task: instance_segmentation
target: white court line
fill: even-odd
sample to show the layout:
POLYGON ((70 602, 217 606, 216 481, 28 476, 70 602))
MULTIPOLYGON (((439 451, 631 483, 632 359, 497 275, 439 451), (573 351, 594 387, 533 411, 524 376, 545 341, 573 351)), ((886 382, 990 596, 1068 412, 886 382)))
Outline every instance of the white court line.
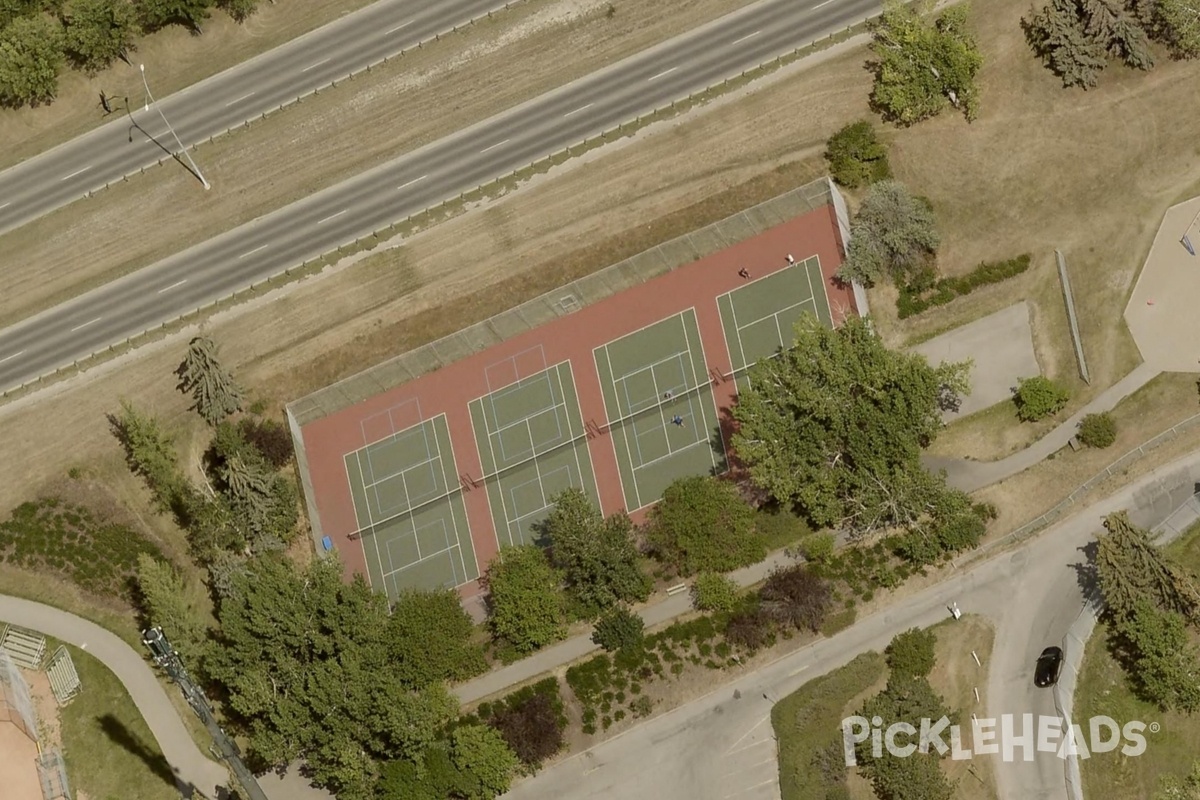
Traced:
POLYGON ((812 10, 817 10, 834 2, 836 0, 825 0, 819 4, 812 7, 812 10))
POLYGON ((330 61, 332 58, 326 58, 311 65, 301 70, 303 72, 307 72, 330 61))
POLYGON ((407 182, 398 187, 397 186, 397 191, 402 190, 419 182, 423 180, 429 176, 424 175, 407 182))
POLYGON ((589 103, 586 105, 564 114, 564 118, 569 117, 586 110, 594 105, 594 103, 589 103))
POLYGON ((60 179, 60 181, 65 181, 77 176, 91 169, 91 165, 89 165, 60 179))
POLYGON ((245 100, 253 96, 256 92, 250 92, 250 93, 229 102, 225 104, 225 107, 229 107, 245 100))
POLYGON ((739 44, 757 36, 761 34, 762 30, 759 30, 735 40, 732 44, 735 45, 739 44))
POLYGON ((83 329, 101 320, 103 317, 98 317, 69 330, 73 333, 83 329))
POLYGON ((480 153, 486 153, 507 143, 511 140, 506 139, 505 140, 487 147, 480 151, 480 153))
POLYGON ((239 256, 238 258, 242 259, 260 251, 267 248, 269 246, 265 244, 259 247, 254 249, 239 256))
POLYGON ((157 294, 162 294, 180 286, 186 283, 188 279, 182 279, 171 285, 158 290, 157 294))
POLYGON ((0 359, 0 364, 4 363, 10 360, 18 357, 22 355, 25 351, 20 351, 20 352, 5 357, 0 359))
POLYGON ((649 81, 653 81, 658 79, 675 71, 678 67, 672 67, 647 79, 649 83, 649 81))
POLYGON ((385 32, 385 35, 389 35, 398 31, 412 24, 413 20, 409 20, 385 32))
POLYGON ((323 219, 319 221, 315 224, 320 225, 331 220, 336 218, 346 213, 348 209, 344 209, 323 219))

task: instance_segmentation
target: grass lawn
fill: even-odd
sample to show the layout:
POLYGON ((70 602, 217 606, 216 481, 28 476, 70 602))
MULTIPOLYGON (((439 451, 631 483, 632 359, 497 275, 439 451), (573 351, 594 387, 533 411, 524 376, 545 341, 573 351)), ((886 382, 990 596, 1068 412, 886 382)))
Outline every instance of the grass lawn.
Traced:
POLYGON ((1125 672, 1108 651, 1108 628, 1101 623, 1087 644, 1075 695, 1075 715, 1078 720, 1106 714, 1121 724, 1133 720, 1162 725, 1158 733, 1146 733, 1147 750, 1135 758, 1123 756, 1119 750, 1079 760, 1085 797, 1146 798, 1152 797, 1159 776, 1171 773, 1182 776, 1188 773, 1194 760, 1200 757, 1200 721, 1179 713, 1161 711, 1156 705, 1138 699, 1129 687, 1125 672))
MULTIPOLYGON (((989 664, 994 640, 994 630, 989 622, 978 616, 966 615, 958 620, 947 620, 932 627, 937 637, 934 668, 929 677, 931 686, 943 697, 948 708, 961 710, 961 717, 969 724, 972 711, 986 707, 987 668, 974 662, 973 651, 984 665, 989 664), (974 689, 980 691, 980 702, 975 701, 974 689)), ((982 757, 964 761, 942 760, 942 768, 948 779, 956 785, 955 797, 964 800, 992 800, 998 797, 993 771, 995 764, 993 759, 982 757)))
POLYGON ((851 703, 860 703, 872 692, 882 687, 886 680, 887 667, 883 655, 870 651, 858 656, 847 665, 807 683, 795 692, 783 699, 772 708, 771 717, 778 745, 781 796, 785 800, 823 800, 831 786, 823 777, 819 765, 813 762, 817 752, 837 750, 830 757, 837 759, 842 758, 840 720, 853 711, 851 703))
MULTIPOLYGON (((1123 757, 1119 751, 1080 761, 1085 796, 1150 797, 1156 785, 1157 776, 1172 773, 1182 777, 1188 773, 1194 760, 1200 757, 1200 719, 1175 712, 1163 712, 1154 704, 1143 701, 1136 697, 1130 687, 1125 672, 1108 651, 1108 627, 1102 622, 1088 642, 1075 696, 1076 716, 1080 719, 1103 714, 1111 717, 1121 724, 1131 720, 1160 723, 1161 731, 1147 735, 1147 752, 1135 758, 1123 757)), ((1200 523, 1195 523, 1166 548, 1170 556, 1194 574, 1200 573, 1200 523)))
MULTIPOLYGON (((842 667, 805 684, 772 708, 772 722, 778 743, 782 800, 824 800, 834 786, 825 776, 815 755, 834 748, 839 762, 841 758, 840 720, 860 709, 862 704, 886 685, 888 671, 884 656, 871 650, 842 667)), ((935 667, 929 677, 930 685, 944 698, 947 708, 960 710, 967 720, 977 706, 973 690, 986 684, 986 669, 976 664, 972 651, 987 665, 995 636, 990 623, 971 614, 956 621, 948 620, 930 628, 937 636, 935 667)), ((974 800, 998 797, 990 764, 987 760, 960 761, 942 760, 943 770, 949 780, 956 784, 955 798, 974 800)), ((845 782, 849 797, 858 800, 872 800, 876 795, 867 781, 852 769, 845 782)), ((986 697, 981 693, 981 703, 986 703, 986 697)))
POLYGON ((72 788, 87 795, 90 800, 178 800, 171 770, 144 721, 124 688, 114 675, 96 659, 77 648, 68 647, 82 683, 82 690, 60 713, 62 742, 72 788))

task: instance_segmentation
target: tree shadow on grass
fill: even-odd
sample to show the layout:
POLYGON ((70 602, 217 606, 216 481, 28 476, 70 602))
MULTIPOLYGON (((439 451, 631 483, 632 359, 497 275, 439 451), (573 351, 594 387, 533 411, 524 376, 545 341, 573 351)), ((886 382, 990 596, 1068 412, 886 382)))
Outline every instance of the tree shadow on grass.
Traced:
POLYGON ((175 770, 161 753, 154 752, 136 735, 129 730, 123 722, 111 714, 106 714, 98 718, 101 729, 110 740, 138 758, 157 776, 170 786, 178 789, 184 798, 201 798, 194 786, 180 778, 175 770))

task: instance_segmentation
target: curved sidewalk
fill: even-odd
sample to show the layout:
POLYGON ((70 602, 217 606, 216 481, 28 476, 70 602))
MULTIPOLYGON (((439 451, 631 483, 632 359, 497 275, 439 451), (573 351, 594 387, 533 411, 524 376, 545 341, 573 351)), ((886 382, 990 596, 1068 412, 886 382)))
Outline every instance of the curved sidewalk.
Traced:
POLYGON ((216 798, 218 786, 228 786, 229 778, 226 768, 209 759, 197 746, 185 727, 169 697, 142 655, 114 634, 87 620, 52 607, 22 599, 0 595, 0 620, 40 632, 83 649, 103 663, 123 684, 148 726, 174 773, 184 798, 216 798))
MULTIPOLYGON (((965 491, 974 491, 1028 469, 1064 447, 1076 433, 1079 421, 1087 414, 1110 410, 1120 401, 1145 385, 1162 371, 1157 366, 1143 363, 1028 448, 995 462, 979 462, 962 459, 927 457, 922 460, 928 469, 945 469, 949 484, 965 491)), ((600 649, 591 641, 590 633, 582 633, 524 659, 455 687, 454 691, 462 703, 468 704, 496 694, 513 685, 524 682, 581 658, 600 649)), ((639 612, 648 627, 666 622, 692 610, 690 595, 684 592, 648 605, 639 612)), ((773 569, 794 563, 792 558, 776 552, 762 562, 731 573, 730 577, 740 586, 745 587, 763 581, 773 569)))

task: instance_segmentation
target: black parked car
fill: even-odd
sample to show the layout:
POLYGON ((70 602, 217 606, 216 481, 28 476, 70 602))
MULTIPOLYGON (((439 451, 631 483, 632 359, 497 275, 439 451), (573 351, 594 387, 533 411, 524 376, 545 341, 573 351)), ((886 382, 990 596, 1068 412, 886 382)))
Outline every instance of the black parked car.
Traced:
POLYGON ((1061 672, 1063 660, 1063 652, 1061 648, 1054 646, 1045 649, 1038 658, 1035 667, 1034 682, 1036 686, 1043 688, 1054 685, 1059 678, 1061 672))

